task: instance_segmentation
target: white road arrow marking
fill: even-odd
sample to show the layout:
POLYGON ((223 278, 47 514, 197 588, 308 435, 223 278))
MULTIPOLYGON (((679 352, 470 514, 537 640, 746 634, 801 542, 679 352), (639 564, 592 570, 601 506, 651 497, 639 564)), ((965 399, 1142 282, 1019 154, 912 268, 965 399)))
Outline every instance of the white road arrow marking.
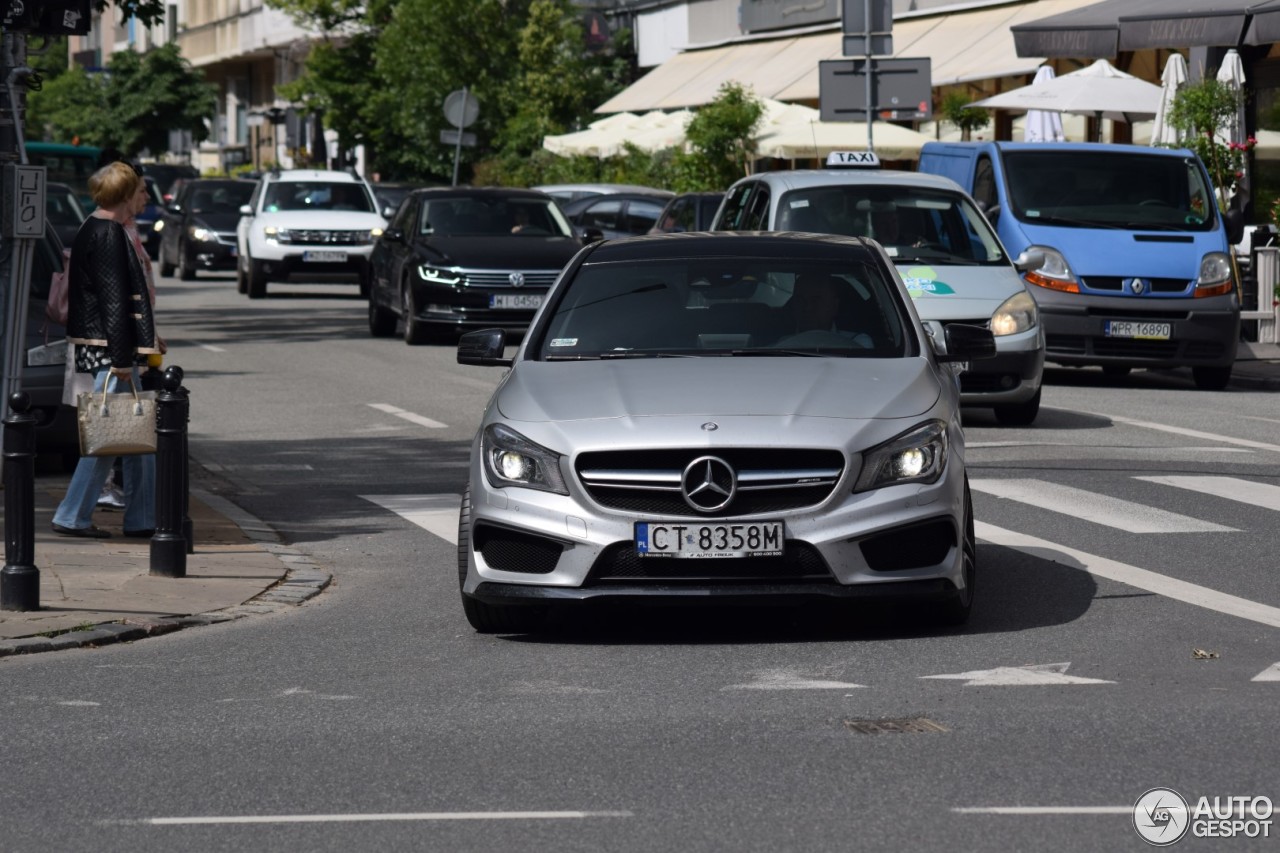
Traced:
POLYGON ((1274 664, 1257 675, 1250 681, 1257 682, 1280 682, 1280 662, 1274 664))
POLYGON ((399 515, 405 519, 456 546, 461 496, 452 494, 436 494, 431 495, 361 495, 362 499, 372 502, 399 515))
POLYGON ((1114 682, 1105 680, 1071 676, 1065 674, 1070 662, 1016 667, 1000 667, 993 669, 972 671, 964 673, 922 676, 923 679, 955 680, 964 680, 967 686, 1012 686, 1035 685, 1096 684, 1109 684, 1114 682))
POLYGON ((854 689, 866 687, 864 685, 832 680, 808 678, 789 670, 775 670, 760 673, 753 682, 727 686, 723 690, 812 690, 835 689, 854 689))

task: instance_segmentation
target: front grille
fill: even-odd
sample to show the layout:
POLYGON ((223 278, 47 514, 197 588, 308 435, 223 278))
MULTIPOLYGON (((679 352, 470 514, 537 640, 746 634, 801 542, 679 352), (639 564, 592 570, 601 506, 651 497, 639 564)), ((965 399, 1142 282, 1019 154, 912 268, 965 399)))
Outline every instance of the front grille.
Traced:
POLYGON ((370 230, 310 230, 288 229, 288 243, 294 245, 358 245, 367 244, 371 241, 370 230))
POLYGON ((1093 354, 1100 356, 1145 358, 1143 359, 1172 359, 1177 356, 1179 345, 1177 341, 1158 341, 1099 337, 1093 339, 1093 354))
POLYGON ((549 287, 559 274, 559 270, 537 270, 533 271, 513 270, 483 270, 458 268, 453 271, 463 277, 465 285, 472 287, 497 288, 515 288, 510 277, 514 274, 523 275, 521 286, 544 289, 549 287))
POLYGON ((576 469, 580 481, 590 496, 604 507, 637 514, 667 517, 700 517, 704 515, 691 508, 680 491, 683 471, 694 460, 705 455, 723 459, 737 472, 738 490, 731 504, 713 513, 719 517, 785 512, 819 504, 828 498, 844 470, 844 454, 834 450, 734 448, 697 448, 689 449, 586 452, 578 457, 576 469))
POLYGON ((1172 311, 1155 309, 1149 310, 1135 310, 1127 308, 1120 310, 1109 308, 1089 308, 1086 312, 1088 316, 1099 317, 1106 319, 1123 320, 1142 320, 1164 322, 1186 321, 1190 315, 1185 311, 1172 311))
POLYGON ((555 570, 564 547, 562 543, 536 535, 486 524, 477 524, 473 531, 473 542, 475 550, 481 553, 489 567, 503 571, 531 574, 546 574, 555 570))
POLYGON ((714 582, 759 583, 835 582, 826 562, 813 545, 797 540, 786 540, 782 557, 765 557, 702 559, 643 558, 637 555, 633 542, 618 542, 606 548, 593 565, 584 586, 605 585, 612 583, 656 583, 669 584, 714 582))
POLYGON ((1087 348, 1087 338, 1083 336, 1050 334, 1046 334, 1046 348, 1048 352, 1085 355, 1087 348))
POLYGON ((860 548, 869 567, 874 571, 896 571, 923 568, 939 564, 957 541, 955 525, 948 519, 938 519, 924 523, 900 528, 874 535, 860 542, 860 548))
MULTIPOLYGON (((1181 294, 1189 291, 1195 282, 1186 279, 1164 278, 1142 278, 1152 293, 1181 294)), ((1082 279, 1083 283, 1088 289, 1098 291, 1121 292, 1125 290, 1124 282, 1133 280, 1128 278, 1109 276, 1089 276, 1082 279)))

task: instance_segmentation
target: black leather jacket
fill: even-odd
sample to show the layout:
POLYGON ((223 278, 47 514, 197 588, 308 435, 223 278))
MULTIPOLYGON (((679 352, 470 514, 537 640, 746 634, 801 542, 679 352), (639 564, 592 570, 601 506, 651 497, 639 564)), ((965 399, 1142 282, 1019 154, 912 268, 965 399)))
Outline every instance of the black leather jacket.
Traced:
POLYGON ((90 216, 77 233, 71 254, 72 261, 69 279, 67 337, 74 344, 106 347, 113 367, 129 367, 135 364, 136 355, 157 353, 154 318, 145 276, 135 251, 123 226, 111 220, 90 216))

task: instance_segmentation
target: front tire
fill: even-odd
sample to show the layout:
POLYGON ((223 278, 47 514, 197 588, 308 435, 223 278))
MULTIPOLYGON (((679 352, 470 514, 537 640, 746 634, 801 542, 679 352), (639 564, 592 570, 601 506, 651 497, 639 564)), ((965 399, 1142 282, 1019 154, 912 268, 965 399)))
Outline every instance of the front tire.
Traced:
POLYGON ((249 258, 248 265, 247 295, 251 299, 260 299, 266 297, 267 285, 267 280, 265 271, 261 262, 249 258))
POLYGON ((968 621, 973 604, 976 575, 976 538, 970 488, 966 474, 964 488, 964 498, 965 506, 963 543, 962 541, 963 563, 962 570, 965 582, 965 588, 959 591, 955 597, 939 604, 934 614, 936 624, 947 627, 960 627, 968 621))
POLYGON ((243 258, 237 260, 236 269, 236 287, 238 293, 243 294, 247 293, 247 276, 245 271, 243 258))
POLYGON ((1233 365, 1228 365, 1224 367, 1196 366, 1192 368, 1193 379, 1197 388, 1201 390, 1216 391, 1225 389, 1229 383, 1232 371, 1233 365))
POLYGON ((997 420, 1001 425, 1010 426, 1026 426, 1032 424, 1038 415, 1041 399, 1041 389, 1037 389, 1033 397, 1023 403, 999 405, 994 407, 994 412, 997 420))
POLYGON ((188 249, 184 244, 180 243, 178 249, 178 265, 179 279, 185 281, 190 281, 196 279, 196 269, 194 264, 190 263, 188 256, 188 249))
POLYGON ((379 338, 394 336, 396 325, 396 317, 394 313, 378 304, 376 296, 371 293, 368 300, 368 316, 369 330, 372 337, 379 338))
POLYGON ((471 510, 470 485, 464 489, 459 515, 458 546, 458 567, 459 589, 464 613, 472 628, 480 633, 528 633, 536 630, 546 621, 546 608, 539 606, 508 606, 487 604, 463 592, 467 575, 470 542, 471 510))
POLYGON ((164 242, 161 241, 158 260, 159 272, 162 277, 171 277, 175 270, 175 265, 169 262, 164 247, 164 242))
POLYGON ((402 312, 402 317, 404 325, 403 340, 408 345, 416 346, 425 343, 428 337, 428 333, 426 327, 417 317, 416 307, 411 286, 407 282, 402 288, 401 294, 402 312))

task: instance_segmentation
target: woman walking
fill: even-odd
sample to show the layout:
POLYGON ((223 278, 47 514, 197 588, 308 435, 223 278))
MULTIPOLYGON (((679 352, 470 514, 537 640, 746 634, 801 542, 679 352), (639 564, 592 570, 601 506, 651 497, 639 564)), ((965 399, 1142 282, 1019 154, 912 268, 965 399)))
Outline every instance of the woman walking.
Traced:
MULTIPOLYGON (((94 391, 123 391, 129 383, 138 388, 137 357, 160 353, 147 278, 124 225, 132 216, 141 178, 127 162, 111 162, 89 177, 89 191, 98 207, 80 229, 73 244, 68 309, 67 340, 75 345, 76 371, 92 374, 94 391)), ((52 526, 54 533, 87 538, 108 538, 111 534, 92 525, 92 514, 112 465, 112 457, 82 457, 73 475, 65 497, 55 513, 52 526)), ((150 538, 154 531, 154 454, 125 457, 124 462, 124 535, 150 538)))

